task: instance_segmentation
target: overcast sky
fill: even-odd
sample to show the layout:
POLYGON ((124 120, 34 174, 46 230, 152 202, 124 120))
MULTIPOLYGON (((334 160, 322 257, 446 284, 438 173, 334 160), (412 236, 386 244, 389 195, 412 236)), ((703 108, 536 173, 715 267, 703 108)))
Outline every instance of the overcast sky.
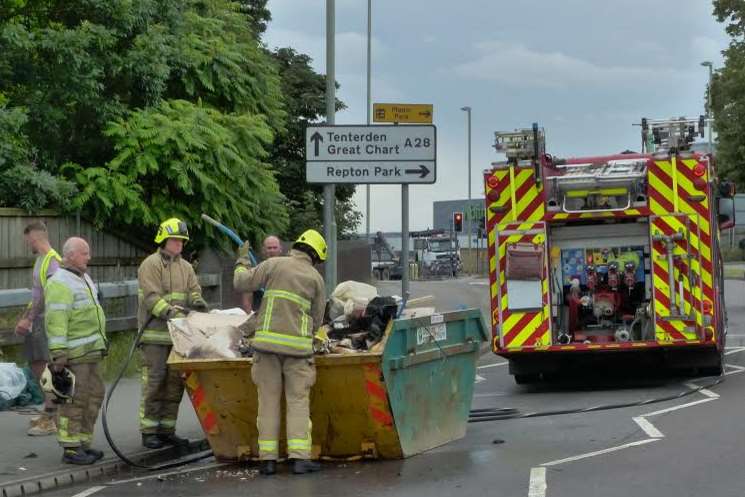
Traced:
MULTIPOLYGON (((372 102, 433 103, 438 136, 438 169, 436 185, 410 187, 411 229, 422 229, 432 225, 432 201, 467 197, 466 113, 459 108, 472 106, 472 196, 483 197, 481 172, 500 157, 493 151, 493 131, 528 127, 537 120, 547 131, 547 151, 558 157, 612 153, 639 148, 639 128, 631 126, 642 117, 658 118, 702 114, 708 72, 699 62, 710 59, 719 67, 728 41, 722 26, 712 17, 710 0, 460 0, 373 0, 372 102)), ((336 76, 341 86, 338 95, 349 108, 336 116, 336 124, 365 124, 367 0, 336 0, 336 76)), ((290 46, 313 57, 315 69, 325 74, 325 0, 268 0, 273 19, 264 38, 269 47, 290 46)), ((400 230, 400 186, 372 186, 371 230, 400 230)), ((359 186, 355 198, 360 212, 365 212, 365 187, 359 186)))

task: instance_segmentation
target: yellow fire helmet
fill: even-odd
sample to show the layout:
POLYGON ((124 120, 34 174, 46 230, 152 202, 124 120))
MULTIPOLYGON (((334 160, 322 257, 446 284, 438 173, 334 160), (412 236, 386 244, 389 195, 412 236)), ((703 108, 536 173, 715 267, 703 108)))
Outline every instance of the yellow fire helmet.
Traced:
POLYGON ((159 228, 154 240, 156 244, 160 245, 164 241, 169 238, 178 238, 187 241, 189 240, 189 235, 187 226, 185 222, 177 218, 170 218, 160 224, 159 228))
POLYGON ((327 245, 325 240, 321 234, 318 231, 310 229, 302 233, 298 238, 293 245, 303 244, 308 246, 314 250, 318 256, 319 260, 322 262, 326 260, 327 254, 327 245))

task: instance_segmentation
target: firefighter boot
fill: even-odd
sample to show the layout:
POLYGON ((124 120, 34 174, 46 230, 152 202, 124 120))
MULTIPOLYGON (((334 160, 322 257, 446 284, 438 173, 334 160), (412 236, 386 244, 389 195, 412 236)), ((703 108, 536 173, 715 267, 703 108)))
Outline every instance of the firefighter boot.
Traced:
POLYGON ((292 470, 294 474, 302 474, 320 471, 321 467, 320 463, 313 461, 305 459, 295 459, 293 462, 293 466, 292 470))
POLYGON ((62 462, 67 464, 82 465, 89 465, 93 464, 96 460, 95 456, 87 452, 81 446, 76 448, 65 448, 63 455, 62 462))
POLYGON ((161 433, 157 435, 161 442, 165 445, 171 445, 180 447, 184 447, 189 445, 189 440, 178 436, 173 433, 161 433))
POLYGON ((267 476, 276 474, 276 461, 272 460, 266 460, 261 462, 260 473, 267 476))
POLYGON ((158 434, 150 433, 146 433, 148 434, 142 433, 142 445, 149 449, 159 449, 163 447, 165 443, 161 439, 158 434))

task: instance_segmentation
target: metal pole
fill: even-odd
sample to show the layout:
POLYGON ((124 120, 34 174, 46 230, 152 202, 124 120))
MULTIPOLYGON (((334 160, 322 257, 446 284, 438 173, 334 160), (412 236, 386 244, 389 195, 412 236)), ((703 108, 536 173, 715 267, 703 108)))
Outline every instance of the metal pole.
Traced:
MULTIPOLYGON (((327 258, 325 265, 325 282, 327 295, 331 293, 336 285, 337 246, 336 239, 335 198, 335 184, 324 185, 324 234, 328 245, 327 258)), ((326 103, 327 123, 331 125, 335 124, 335 0, 326 0, 326 103)))
MULTIPOLYGON (((371 35, 372 23, 371 19, 372 11, 372 0, 368 0, 367 25, 367 125, 371 125, 371 35)), ((366 193, 366 238, 368 245, 370 238, 370 216, 371 194, 371 187, 368 183, 365 187, 366 193)))
POLYGON ((709 63, 708 65, 709 73, 709 79, 707 101, 707 117, 709 117, 709 132, 708 149, 710 156, 713 155, 713 145, 712 141, 713 129, 712 115, 713 117, 712 106, 712 93, 713 71, 713 64, 709 63))
POLYGON ((402 275, 402 297, 405 303, 408 299, 409 295, 409 184, 403 184, 401 192, 402 206, 402 248, 401 253, 402 275))
POLYGON ((465 106, 460 109, 467 112, 467 148, 468 172, 467 176, 468 188, 468 206, 466 210, 467 220, 468 245, 469 253, 472 248, 472 215, 471 202, 472 198, 471 163, 471 106, 465 106))

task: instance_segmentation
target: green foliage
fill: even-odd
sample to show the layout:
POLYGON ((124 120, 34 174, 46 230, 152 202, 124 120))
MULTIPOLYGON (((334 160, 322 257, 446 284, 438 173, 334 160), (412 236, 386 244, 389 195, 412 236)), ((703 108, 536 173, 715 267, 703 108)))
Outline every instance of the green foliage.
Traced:
POLYGON ((21 108, 6 108, 0 93, 0 207, 19 207, 33 213, 44 208, 58 208, 63 210, 69 207, 72 197, 76 190, 74 184, 35 167, 32 162, 33 151, 29 142, 22 129, 27 121, 27 115, 21 108))
POLYGON ((716 72, 712 87, 712 105, 717 135, 717 156, 719 169, 722 175, 736 181, 740 188, 745 187, 745 3, 733 0, 714 0, 714 14, 720 22, 726 22, 726 31, 732 38, 729 47, 724 51, 725 61, 724 67, 716 72))
MULTIPOLYGON (((272 149, 270 162, 275 165, 282 193, 288 198, 292 216, 292 223, 284 235, 288 239, 293 239, 309 227, 320 227, 322 223, 322 187, 318 185, 310 185, 305 182, 305 130, 308 125, 324 118, 326 114, 325 99, 325 76, 317 73, 311 67, 311 58, 290 48, 280 48, 271 53, 277 64, 288 117, 285 129, 281 132, 272 149)), ((354 187, 336 187, 337 209, 337 223, 339 236, 343 238, 354 232, 359 225, 362 214, 354 210, 354 205, 351 198, 354 193, 354 187)), ((337 111, 346 108, 341 101, 336 102, 337 111)))
MULTIPOLYGON (((179 215, 194 223, 203 211, 230 222, 244 235, 283 230, 287 224, 287 210, 267 158, 274 137, 284 132, 285 118, 279 78, 273 61, 261 45, 241 5, 224 0, 16 0, 0 10, 0 91, 13 107, 25 108, 27 119, 20 127, 39 169, 65 175, 81 187, 74 204, 103 226, 140 229, 148 240, 161 218, 179 215)), ((224 238, 213 230, 193 230, 200 243, 213 236, 221 243, 224 238)), ((265 22, 271 17, 260 9, 253 11, 257 23, 265 22)))
POLYGON ((248 114, 234 115, 221 113, 210 107, 198 105, 182 100, 174 100, 137 112, 108 126, 105 135, 113 140, 116 155, 107 167, 82 168, 69 165, 82 189, 78 202, 93 207, 97 222, 113 222, 128 225, 154 225, 166 217, 176 216, 195 220, 202 211, 218 218, 241 233, 257 239, 269 232, 281 232, 288 224, 287 212, 273 173, 263 160, 267 155, 265 148, 272 142, 272 131, 263 116, 248 114))

